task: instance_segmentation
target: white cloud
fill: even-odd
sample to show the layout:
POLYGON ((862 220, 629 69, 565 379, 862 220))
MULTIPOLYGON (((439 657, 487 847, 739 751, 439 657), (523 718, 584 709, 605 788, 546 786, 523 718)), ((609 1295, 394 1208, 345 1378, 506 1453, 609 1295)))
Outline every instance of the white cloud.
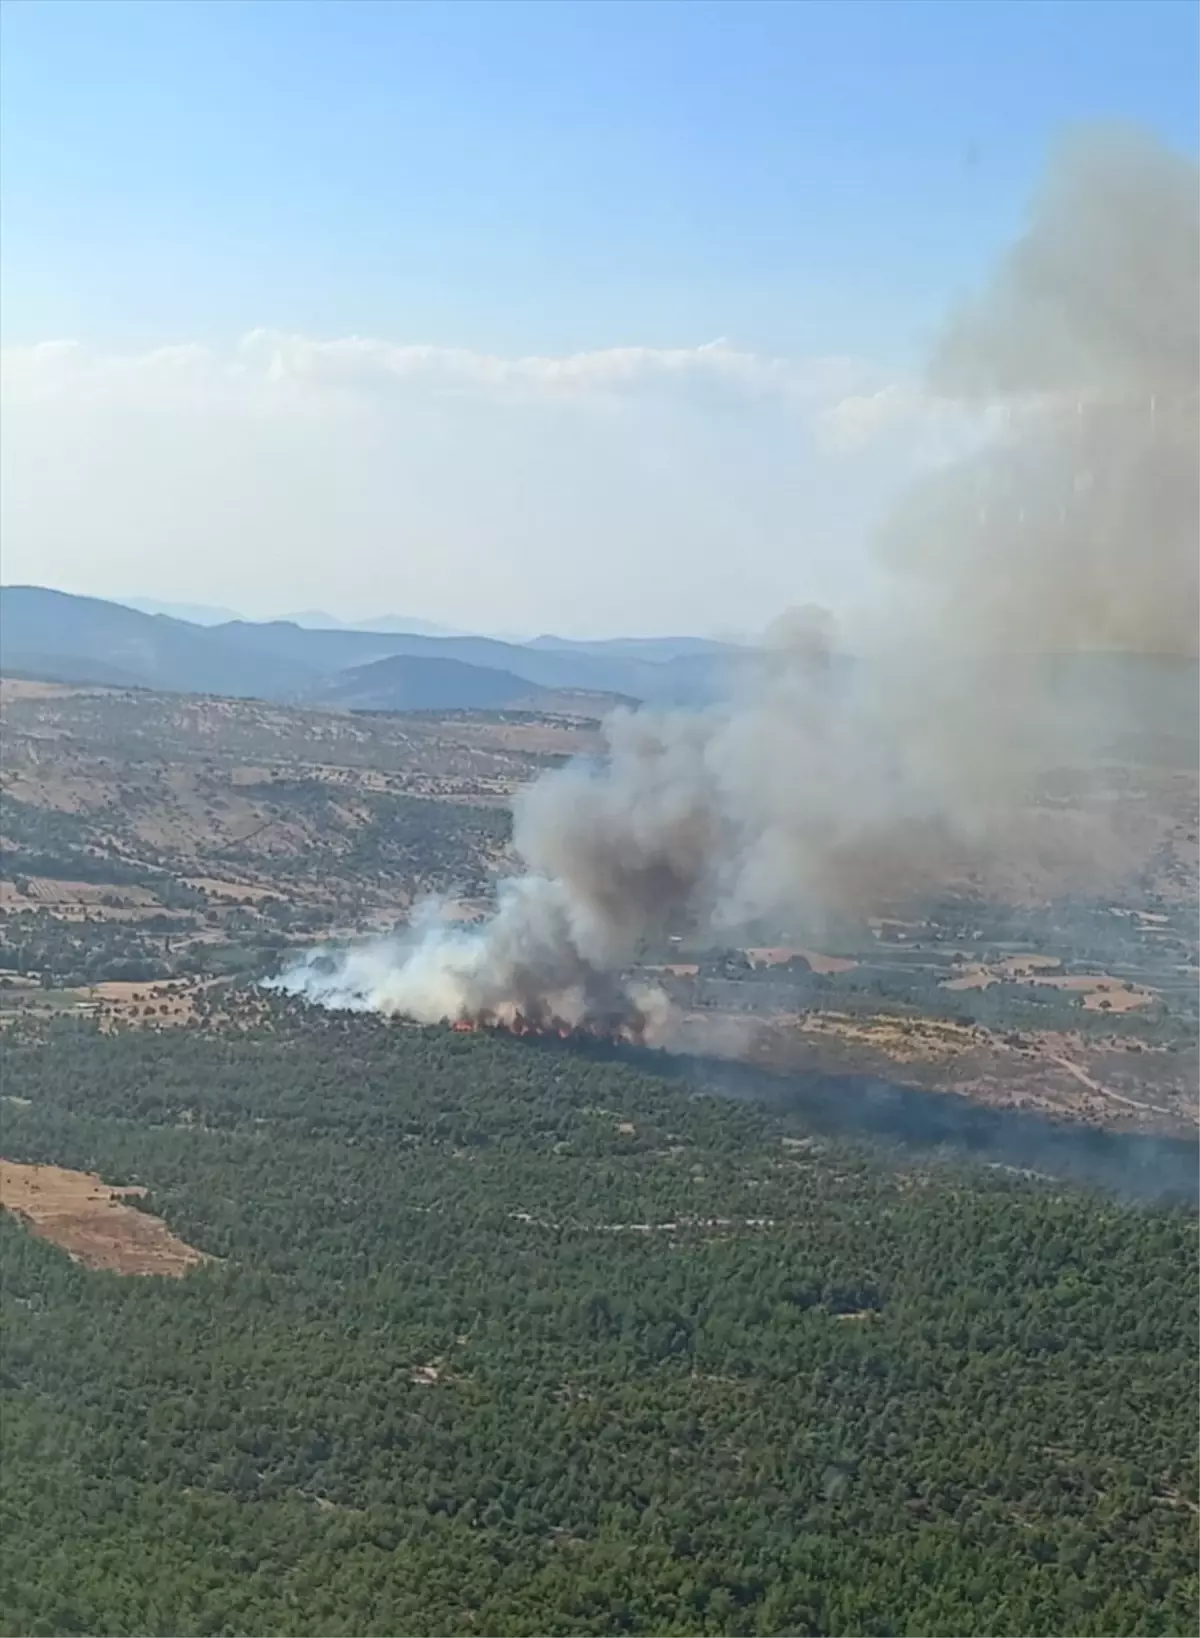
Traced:
POLYGON ((226 347, 188 344, 120 355, 70 341, 7 349, 1 355, 0 522, 5 578, 53 584, 98 595, 136 592, 169 600, 222 603, 263 614, 305 605, 343 614, 400 611, 463 627, 596 634, 618 631, 759 629, 785 606, 858 603, 871 568, 863 544, 915 468, 955 458, 1015 415, 1077 413, 1073 399, 966 408, 847 360, 766 357, 720 340, 694 347, 613 347, 562 355, 510 356, 357 337, 330 340, 259 330, 226 347))
POLYGON ((501 392, 514 388, 550 394, 624 391, 657 380, 712 379, 750 390, 784 386, 792 377, 783 361, 762 358, 717 341, 689 348, 619 347, 559 356, 534 355, 509 358, 461 349, 395 344, 368 338, 352 337, 329 341, 259 330, 242 339, 241 352, 245 357, 264 362, 270 378, 338 385, 373 385, 383 382, 413 383, 437 390, 472 389, 501 392))
POLYGON ((386 391, 555 402, 613 400, 652 390, 717 391, 748 396, 770 396, 808 406, 854 385, 859 371, 842 359, 790 360, 759 355, 718 340, 690 347, 627 346, 559 355, 504 356, 469 350, 353 336, 329 340, 259 329, 224 350, 189 344, 123 354, 105 353, 73 341, 55 341, 0 351, 0 375, 6 397, 19 401, 113 402, 132 407, 209 407, 218 402, 248 409, 293 410, 348 403, 386 391))
POLYGON ((784 607, 808 600, 837 604, 855 577, 858 547, 910 456, 905 437, 924 428, 907 388, 888 388, 852 360, 766 357, 721 340, 693 347, 622 346, 563 355, 510 356, 357 337, 329 340, 258 330, 225 347, 190 344, 121 354, 67 341, 4 350, 0 492, 5 576, 103 595, 119 592, 240 606, 253 614, 309 605, 342 614, 398 611, 479 629, 603 632, 758 627, 784 607))

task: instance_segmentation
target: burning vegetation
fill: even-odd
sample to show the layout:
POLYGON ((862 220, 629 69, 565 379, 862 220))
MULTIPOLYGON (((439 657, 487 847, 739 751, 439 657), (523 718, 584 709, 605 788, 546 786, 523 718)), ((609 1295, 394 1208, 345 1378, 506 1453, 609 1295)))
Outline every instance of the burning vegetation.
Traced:
POLYGON ((546 1016, 530 1018, 516 1012, 507 1017, 489 1016, 473 1019, 455 1021, 450 1027, 456 1033, 486 1033, 506 1034, 521 1038, 558 1039, 563 1041, 596 1042, 637 1045, 644 1044, 644 1020, 629 1021, 619 1024, 590 1019, 574 1025, 546 1016))
POLYGON ((723 936, 755 919, 865 912, 938 885, 953 847, 967 842, 979 867, 1021 851, 1021 810, 1037 772, 1111 742, 1121 702, 1097 703, 1059 685, 1056 659, 1107 650, 1194 655, 1197 629, 1197 315, 1199 296, 1196 165, 1139 138, 1106 132, 1063 150, 1023 235, 978 303, 954 321, 931 361, 924 395, 974 428, 970 452, 919 483, 880 531, 878 571, 853 633, 859 660, 843 665, 835 656, 849 642, 819 610, 782 621, 760 657, 749 657, 732 696, 706 710, 619 710, 605 725, 604 756, 547 772, 514 803, 514 841, 524 872, 501 883, 493 916, 479 928, 450 927, 432 906, 399 938, 345 950, 310 952, 273 983, 316 1004, 538 1034, 579 1032, 664 1045, 673 1028, 665 995, 632 987, 620 975, 643 946, 687 926, 723 936))

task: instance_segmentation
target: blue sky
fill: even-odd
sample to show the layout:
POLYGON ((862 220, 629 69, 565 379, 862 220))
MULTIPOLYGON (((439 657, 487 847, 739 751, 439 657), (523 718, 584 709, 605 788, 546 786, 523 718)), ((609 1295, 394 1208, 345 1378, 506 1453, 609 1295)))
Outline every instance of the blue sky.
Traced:
MULTIPOLYGON (((1075 121, 1130 120, 1192 153, 1197 139, 1197 8, 1190 3, 843 0, 811 4, 599 3, 175 3, 171 0, 7 0, 3 7, 2 330, 8 350, 67 339, 107 357, 185 346, 222 354, 255 329, 329 343, 352 336, 502 359, 695 348, 719 338, 755 359, 854 360, 873 390, 912 371, 946 310, 973 288, 1016 232, 1054 136, 1075 121)), ((342 557, 334 576, 309 525, 295 602, 369 613, 364 597, 444 618, 476 560, 487 567, 473 623, 521 624, 522 606, 493 607, 507 576, 556 574, 526 625, 717 625, 729 607, 721 552, 738 551, 755 589, 736 598, 738 622, 840 585, 829 558, 848 560, 899 470, 896 450, 863 459, 850 480, 760 402, 738 405, 702 386, 691 394, 564 430, 561 413, 413 398, 359 430, 378 471, 348 437, 264 438, 259 482, 226 406, 191 407, 164 431, 160 403, 121 407, 145 443, 105 479, 112 406, 72 402, 69 415, 26 409, 6 471, 6 579, 39 577, 81 589, 209 598, 262 611, 280 602, 258 557, 294 542, 297 522, 281 491, 289 463, 332 449, 317 508, 342 557), (586 558, 608 528, 636 536, 653 516, 663 589, 626 617, 616 596, 585 608, 586 558), (148 509, 137 478, 153 461, 186 471, 197 494, 224 481, 234 516, 213 512, 212 529, 256 548, 198 562, 195 518, 170 525, 167 496, 148 509), (711 577, 712 596, 689 595, 672 621, 672 581, 685 571, 711 577), (763 497, 752 564, 745 528, 711 529, 713 510, 741 519, 763 497), (572 482, 589 519, 572 556, 572 482), (419 562, 436 520, 443 576, 419 562), (47 491, 64 469, 76 512, 47 491), (131 535, 153 529, 159 540, 141 556, 131 535), (552 482, 538 453, 556 447, 552 482)))

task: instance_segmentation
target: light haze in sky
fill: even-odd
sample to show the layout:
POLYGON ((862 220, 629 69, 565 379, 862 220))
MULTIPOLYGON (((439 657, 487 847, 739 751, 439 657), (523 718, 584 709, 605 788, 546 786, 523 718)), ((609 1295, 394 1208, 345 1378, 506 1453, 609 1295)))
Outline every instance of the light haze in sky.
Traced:
POLYGON ((256 618, 316 606, 344 618, 401 613, 461 628, 575 635, 756 631, 793 603, 851 604, 867 571, 865 538, 910 475, 960 449, 973 430, 920 390, 921 361, 946 315, 976 288, 1019 229, 1055 138, 1076 122, 1131 121, 1188 154, 1197 146, 1197 8, 1180 3, 754 3, 372 4, 7 0, 2 9, 0 536, 5 582, 232 606, 256 618))

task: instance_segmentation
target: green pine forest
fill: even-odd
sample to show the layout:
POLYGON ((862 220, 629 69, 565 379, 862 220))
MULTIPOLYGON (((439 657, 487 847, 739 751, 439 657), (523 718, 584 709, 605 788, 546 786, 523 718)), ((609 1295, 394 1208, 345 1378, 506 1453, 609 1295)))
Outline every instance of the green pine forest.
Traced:
POLYGON ((105 1033, 79 1019, 14 1029, 5 1044, 2 1153, 149 1186, 143 1205, 213 1260, 177 1280, 91 1272, 2 1213, 0 1624, 6 1634, 1186 1634, 1197 1630, 1197 1243, 1195 1211, 846 1136, 813 1135, 799 1112, 709 1095, 644 1063, 268 1003, 229 1023, 105 1033))

